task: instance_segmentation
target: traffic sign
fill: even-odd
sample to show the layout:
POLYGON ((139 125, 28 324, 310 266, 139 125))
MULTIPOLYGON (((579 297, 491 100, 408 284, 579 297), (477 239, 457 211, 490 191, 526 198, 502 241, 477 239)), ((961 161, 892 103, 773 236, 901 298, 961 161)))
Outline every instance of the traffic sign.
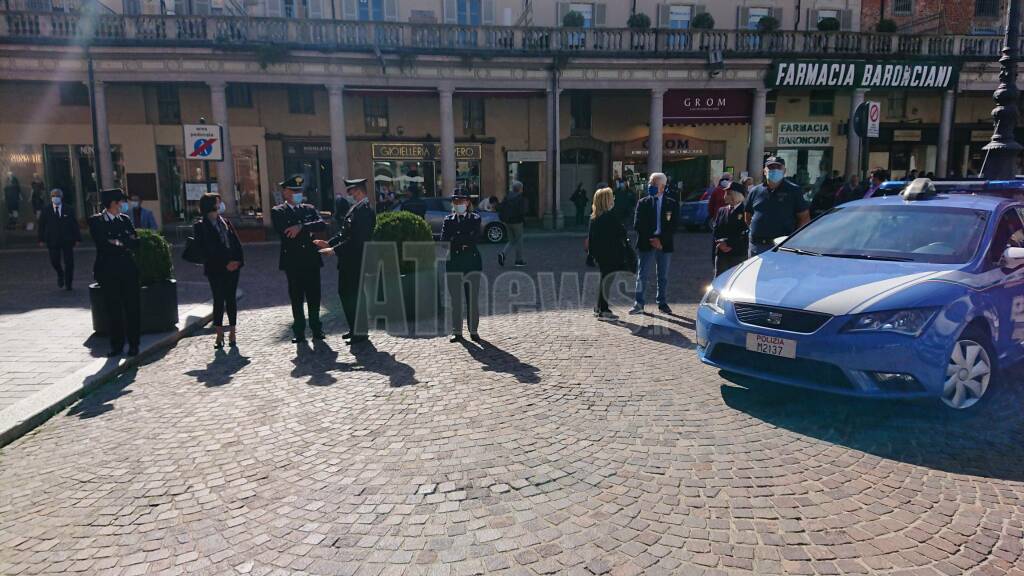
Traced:
POLYGON ((220 125, 202 124, 185 124, 184 129, 184 146, 187 159, 194 160, 223 161, 222 134, 222 129, 220 125))
POLYGON ((866 133, 868 138, 878 138, 880 134, 880 103, 873 101, 866 102, 868 106, 867 119, 867 126, 866 133))

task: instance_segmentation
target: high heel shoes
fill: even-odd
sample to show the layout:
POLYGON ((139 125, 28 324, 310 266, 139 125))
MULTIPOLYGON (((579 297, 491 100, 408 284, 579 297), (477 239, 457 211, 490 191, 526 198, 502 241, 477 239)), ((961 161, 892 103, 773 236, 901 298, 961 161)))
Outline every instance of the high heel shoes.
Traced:
POLYGON ((214 328, 216 332, 216 337, 214 347, 214 349, 223 349, 224 345, 224 332, 222 327, 218 326, 214 328))

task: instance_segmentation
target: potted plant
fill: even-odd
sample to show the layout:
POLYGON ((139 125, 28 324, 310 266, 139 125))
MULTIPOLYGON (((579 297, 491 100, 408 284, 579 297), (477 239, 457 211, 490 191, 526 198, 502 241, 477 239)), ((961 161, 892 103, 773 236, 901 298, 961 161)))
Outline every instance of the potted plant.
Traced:
POLYGON ((876 29, 877 33, 894 33, 898 32, 898 26, 896 22, 890 19, 881 19, 878 23, 876 29))
POLYGON ((571 10, 565 14, 562 20, 562 26, 568 28, 583 28, 585 21, 583 15, 579 12, 571 10))
POLYGON ((841 27, 841 23, 837 18, 833 17, 827 17, 819 20, 817 24, 817 28, 819 31, 826 32, 839 31, 841 27))
POLYGON ((650 29, 652 23, 650 17, 645 13, 640 12, 631 14, 627 22, 627 26, 631 29, 636 30, 646 30, 650 29))
POLYGON ((771 33, 777 31, 780 26, 779 20, 772 16, 764 16, 758 20, 757 26, 757 30, 762 33, 771 33))
POLYGON ((701 12, 694 16, 690 24, 691 28, 698 30, 712 30, 715 26, 715 21, 711 14, 707 12, 701 12))
MULTIPOLYGON (((142 333, 155 333, 173 330, 178 322, 176 282, 173 278, 173 267, 171 251, 171 245, 157 232, 140 228, 137 232, 139 244, 132 254, 139 271, 140 293, 140 316, 142 333)), ((89 286, 90 300, 94 332, 101 335, 106 334, 108 326, 104 302, 99 284, 94 283, 89 286)))
MULTIPOLYGON (((414 259, 411 251, 407 250, 406 243, 433 244, 433 237, 430 226, 422 217, 407 211, 391 211, 378 214, 372 238, 374 242, 395 244, 399 260, 400 283, 404 308, 407 320, 428 320, 436 317, 436 313, 439 309, 440 295, 438 287, 436 266, 432 264, 424 268, 414 259), (424 286, 429 286, 428 291, 420 290, 424 286)), ((382 287, 379 286, 378 297, 383 297, 382 287)))

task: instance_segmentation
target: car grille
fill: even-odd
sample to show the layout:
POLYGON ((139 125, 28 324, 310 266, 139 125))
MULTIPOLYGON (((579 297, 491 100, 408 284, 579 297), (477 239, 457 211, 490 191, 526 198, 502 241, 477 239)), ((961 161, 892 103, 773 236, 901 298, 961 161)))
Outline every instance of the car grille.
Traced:
POLYGON ((832 315, 782 308, 747 304, 735 303, 734 307, 737 318, 742 323, 755 326, 806 334, 814 333, 830 319, 832 315))
POLYGON ((833 364, 812 360, 783 358, 749 351, 742 347, 726 344, 716 344, 709 357, 712 361, 723 366, 746 370, 818 384, 830 388, 852 390, 857 389, 840 368, 833 364))

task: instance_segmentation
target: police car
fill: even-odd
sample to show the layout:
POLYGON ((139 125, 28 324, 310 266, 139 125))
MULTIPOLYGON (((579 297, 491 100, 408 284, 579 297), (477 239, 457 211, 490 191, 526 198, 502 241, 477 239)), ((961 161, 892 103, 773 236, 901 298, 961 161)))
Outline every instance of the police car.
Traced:
POLYGON ((999 371, 1024 357, 1024 203, 1013 197, 972 193, 939 193, 931 181, 920 178, 897 195, 856 201, 837 207, 777 244, 775 248, 722 274, 710 286, 698 309, 697 340, 701 361, 722 370, 801 387, 867 397, 935 397, 954 409, 968 409, 987 395, 999 371))

